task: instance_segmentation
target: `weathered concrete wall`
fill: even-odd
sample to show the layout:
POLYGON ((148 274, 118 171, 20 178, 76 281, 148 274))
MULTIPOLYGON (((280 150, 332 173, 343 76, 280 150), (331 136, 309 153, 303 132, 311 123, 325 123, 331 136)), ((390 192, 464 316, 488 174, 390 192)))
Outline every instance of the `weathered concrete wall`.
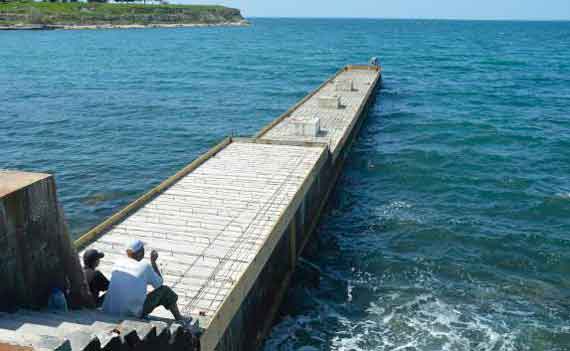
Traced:
POLYGON ((55 287, 62 289, 69 287, 77 297, 81 296, 83 277, 78 257, 67 231, 62 210, 58 203, 54 178, 50 175, 2 171, 0 175, 0 233, 0 278, 0 311, 8 311, 23 307, 39 307, 46 304, 51 289, 55 287))

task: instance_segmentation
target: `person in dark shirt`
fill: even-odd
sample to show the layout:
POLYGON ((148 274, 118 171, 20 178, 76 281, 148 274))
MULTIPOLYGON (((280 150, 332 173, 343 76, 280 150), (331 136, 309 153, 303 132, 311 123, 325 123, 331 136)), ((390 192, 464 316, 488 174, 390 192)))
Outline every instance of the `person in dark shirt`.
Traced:
POLYGON ((109 287, 109 281, 97 268, 100 262, 100 259, 104 257, 103 253, 93 249, 85 250, 83 257, 84 267, 84 271, 85 277, 90 289, 92 295, 96 302, 97 307, 101 306, 103 302, 104 295, 100 296, 100 294, 106 292, 109 287))

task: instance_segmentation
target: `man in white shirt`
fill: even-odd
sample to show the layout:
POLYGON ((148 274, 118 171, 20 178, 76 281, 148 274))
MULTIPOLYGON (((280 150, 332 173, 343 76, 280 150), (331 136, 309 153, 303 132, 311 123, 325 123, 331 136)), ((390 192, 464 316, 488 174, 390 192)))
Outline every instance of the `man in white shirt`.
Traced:
POLYGON ((113 267, 108 291, 104 298, 103 309, 106 313, 139 318, 144 318, 159 306, 163 306, 171 312, 176 320, 183 321, 177 305, 178 297, 174 291, 163 284, 163 280, 157 265, 158 254, 154 249, 151 253, 150 263, 143 260, 145 254, 144 245, 140 240, 134 240, 127 248, 127 257, 118 260, 113 267), (154 290, 147 295, 147 285, 153 286, 154 290))

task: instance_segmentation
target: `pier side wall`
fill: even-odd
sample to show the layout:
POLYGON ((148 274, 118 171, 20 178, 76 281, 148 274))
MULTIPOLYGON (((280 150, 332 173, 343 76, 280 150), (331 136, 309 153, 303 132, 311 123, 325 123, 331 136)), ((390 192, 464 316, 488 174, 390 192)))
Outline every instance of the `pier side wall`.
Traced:
POLYGON ((255 350, 262 340, 262 336, 261 332, 266 323, 267 316, 272 308, 277 302, 277 293, 283 283, 283 278, 289 276, 291 269, 291 264, 290 259, 291 255, 292 235, 290 227, 283 235, 270 259, 264 267, 252 288, 242 302, 239 309, 232 319, 229 326, 223 334, 215 349, 221 351, 255 350))

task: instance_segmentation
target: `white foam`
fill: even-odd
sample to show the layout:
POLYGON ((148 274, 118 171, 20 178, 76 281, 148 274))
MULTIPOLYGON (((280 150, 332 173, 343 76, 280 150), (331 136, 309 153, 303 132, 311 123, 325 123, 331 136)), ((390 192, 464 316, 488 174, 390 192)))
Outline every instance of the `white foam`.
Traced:
POLYGON ((558 193, 557 192, 556 197, 562 198, 560 199, 570 200, 570 192, 564 192, 560 193, 558 193))

